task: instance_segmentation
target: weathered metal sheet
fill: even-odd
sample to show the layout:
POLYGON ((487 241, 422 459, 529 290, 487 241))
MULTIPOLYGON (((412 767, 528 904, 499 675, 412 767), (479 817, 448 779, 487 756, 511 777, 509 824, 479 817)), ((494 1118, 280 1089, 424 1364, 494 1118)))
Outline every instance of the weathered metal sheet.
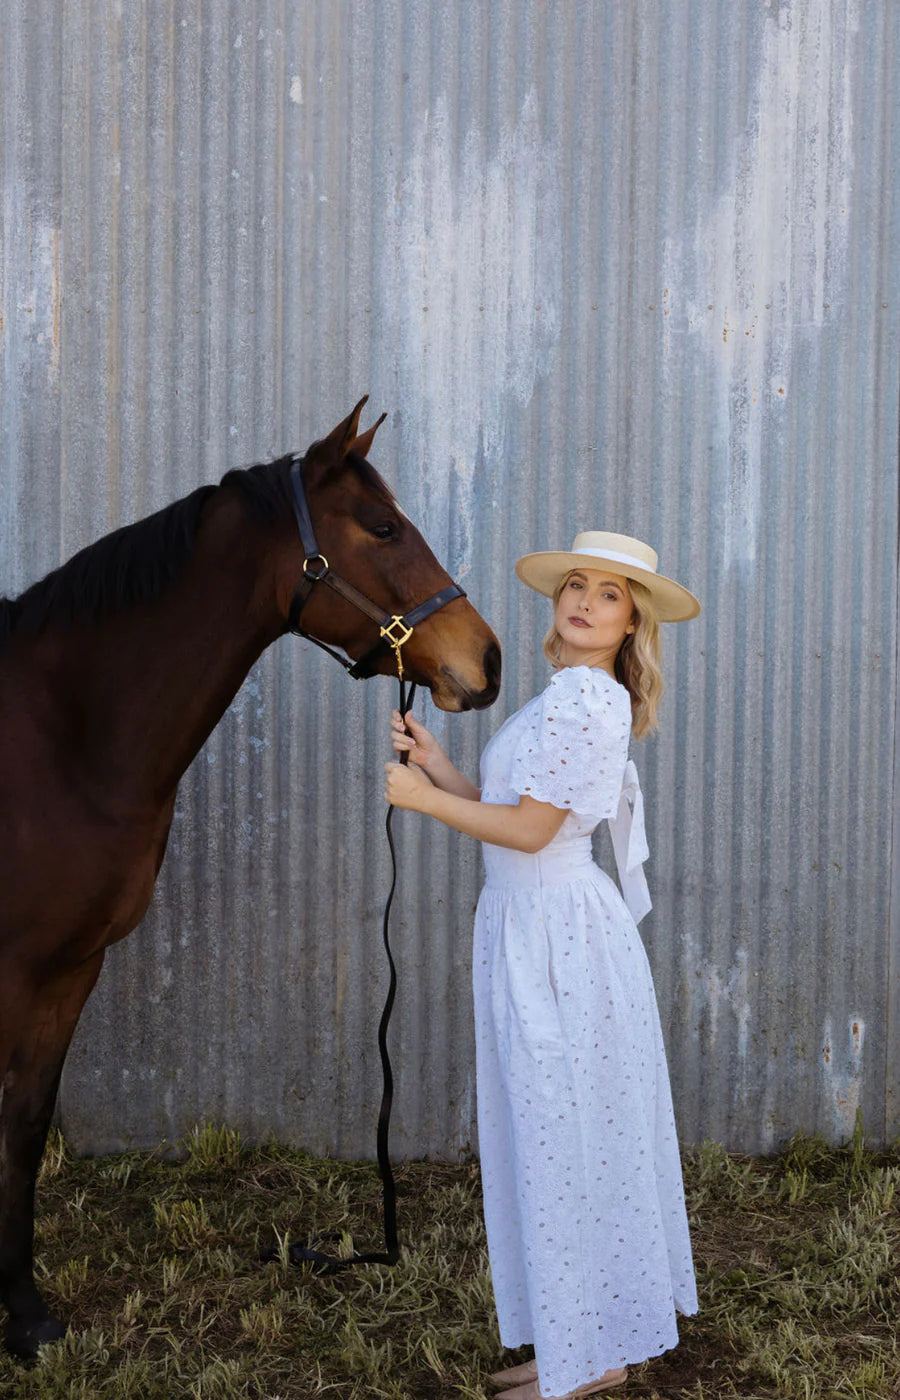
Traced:
MULTIPOLYGON (((761 7, 666 0, 493 0, 425 5, 408 0, 9 2, 0 21, 0 591, 13 593, 94 537, 242 464, 305 445, 333 425, 365 390, 389 415, 372 456, 506 645, 500 703, 484 716, 429 717, 472 773, 481 745, 506 714, 544 684, 545 604, 513 581, 513 559, 592 526, 645 536, 705 604, 701 619, 666 635, 668 693, 660 736, 636 747, 647 799, 655 908, 643 927, 662 1009, 682 1137, 766 1150, 801 1128, 845 1138, 860 1107, 873 1141, 898 1131, 898 912, 890 897, 897 685, 898 171, 900 8, 848 0, 786 0, 761 7)), ((141 929, 112 953, 76 1037, 61 1093, 62 1124, 83 1152, 175 1139, 201 1117, 342 1154, 371 1154, 380 1076, 374 1036, 385 984, 378 909, 388 881, 380 796, 390 684, 353 685, 320 654, 285 640, 263 657, 185 780, 155 904, 141 929)), ((474 1080, 469 998, 469 938, 481 858, 463 839, 404 816, 396 943, 402 988, 391 1040, 397 1064, 396 1152, 451 1155, 474 1146, 474 1080)))

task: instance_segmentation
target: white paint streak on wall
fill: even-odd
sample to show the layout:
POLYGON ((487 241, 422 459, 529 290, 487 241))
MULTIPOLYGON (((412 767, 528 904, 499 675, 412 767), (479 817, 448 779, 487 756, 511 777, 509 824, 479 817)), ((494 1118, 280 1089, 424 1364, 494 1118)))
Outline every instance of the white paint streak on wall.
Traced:
POLYGON ((33 317, 33 337, 37 345, 41 346, 46 360, 47 385, 52 391, 58 388, 60 340, 60 231, 56 228, 42 223, 33 228, 32 265, 33 280, 29 304, 20 309, 33 317))
MULTIPOLYGON (((730 183, 684 240, 670 240, 666 246, 664 348, 668 360, 678 331, 697 338, 709 362, 703 374, 711 384, 718 458, 727 461, 729 476, 725 514, 724 551, 726 565, 745 565, 755 560, 760 521, 761 458, 779 445, 784 404, 790 392, 792 358, 801 340, 812 348, 843 292, 852 160, 852 95, 847 52, 858 27, 857 0, 789 0, 765 20, 759 78, 751 103, 749 119, 734 155, 730 183)), ((671 372, 683 373, 683 362, 676 358, 671 372)))
POLYGON ((4 338, 4 350, 16 353, 18 364, 30 367, 44 365, 48 390, 58 391, 60 340, 60 272, 61 234, 57 227, 33 217, 32 213, 22 208, 15 191, 7 190, 4 194, 2 219, 0 223, 0 250, 9 249, 7 254, 0 252, 0 331, 4 338), (18 255, 25 269, 14 308, 5 303, 16 286, 12 261, 13 251, 18 255), (8 343, 13 336, 18 337, 14 345, 8 343), (27 250, 27 256, 22 258, 23 249, 27 250))
POLYGON ((859 1107, 863 1073, 863 1060, 866 1024, 861 1017, 852 1015, 848 1018, 846 1042, 842 1045, 835 1040, 831 1019, 827 1017, 824 1025, 821 1063, 826 1092, 826 1101, 829 1108, 836 1138, 846 1140, 852 1136, 859 1107))
POLYGON ((43 547, 36 557, 24 546, 30 532, 25 502, 28 497, 24 479, 17 481, 16 463, 28 454, 36 404, 41 404, 45 422, 48 406, 60 394, 61 254, 61 230, 33 206, 30 189, 18 179, 9 179, 0 193, 0 574, 0 595, 14 596, 47 569, 59 563, 52 529, 42 534, 43 547))
MULTIPOLYGON (((739 1062, 744 1063, 747 1054, 750 1016, 750 979, 747 950, 743 948, 738 949, 734 961, 726 971, 720 971, 719 967, 704 958, 695 943, 692 953, 697 974, 693 990, 698 1000, 696 1011, 697 1017, 705 1022, 710 1044, 715 1044, 719 1030, 720 1013, 723 1007, 734 1017, 737 1025, 739 1062)), ((731 1038, 730 1030, 726 1033, 726 1040, 731 1038)))
MULTIPOLYGON (((509 411, 530 401, 537 379, 550 371, 560 336, 562 291, 561 244, 554 221, 559 207, 554 153, 541 135, 537 96, 532 91, 524 102, 515 127, 503 129, 496 151, 488 153, 477 130, 469 130, 458 151, 444 99, 424 120, 413 154, 403 175, 379 273, 379 322, 373 363, 395 366, 395 384, 378 386, 385 397, 402 405, 402 450, 406 459, 421 463, 428 495, 416 504, 414 514, 435 544, 446 529, 447 505, 455 476, 456 499, 467 518, 471 518, 473 470, 480 452, 489 461, 503 458, 509 411)), ((468 542, 456 567, 464 574, 471 565, 468 542)))

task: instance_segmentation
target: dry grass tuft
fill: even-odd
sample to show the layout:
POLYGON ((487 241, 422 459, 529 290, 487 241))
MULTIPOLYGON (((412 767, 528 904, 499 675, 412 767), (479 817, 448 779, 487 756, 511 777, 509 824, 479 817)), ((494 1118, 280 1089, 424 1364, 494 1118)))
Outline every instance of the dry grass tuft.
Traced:
MULTIPOLYGON (((316 1160, 273 1144, 250 1149, 228 1128, 204 1123, 187 1136, 183 1161, 167 1164, 151 1153, 76 1162, 57 1133, 51 1139, 39 1187, 38 1250, 41 1284, 72 1328, 29 1369, 0 1356, 0 1400, 400 1400, 484 1400, 487 1374, 503 1359, 494 1321, 481 1217, 478 1166, 403 1165, 396 1170, 405 1249, 396 1269, 369 1268, 326 1278, 288 1264, 288 1245, 321 1227, 344 1232, 344 1245, 379 1246, 381 1185, 371 1165, 316 1160), (261 1265, 259 1248, 275 1243, 279 1258, 261 1265)), ((685 1157, 685 1175, 700 1285, 701 1313, 682 1322, 679 1349, 631 1372, 625 1400, 895 1400, 900 1394, 900 1352, 896 1324, 900 1293, 900 1154, 867 1152, 860 1130, 842 1151, 800 1136, 775 1160, 745 1159, 709 1142, 685 1157)))

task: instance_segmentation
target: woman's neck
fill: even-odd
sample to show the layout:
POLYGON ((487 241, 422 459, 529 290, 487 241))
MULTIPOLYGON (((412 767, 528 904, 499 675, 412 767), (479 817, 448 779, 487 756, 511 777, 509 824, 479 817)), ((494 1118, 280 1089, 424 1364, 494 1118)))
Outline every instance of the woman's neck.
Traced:
POLYGON ((573 658, 569 649, 564 642, 557 656, 558 663, 561 669, 580 666, 586 666, 591 669, 602 669, 615 679, 615 669, 616 655, 609 655, 601 651, 588 653, 573 658))

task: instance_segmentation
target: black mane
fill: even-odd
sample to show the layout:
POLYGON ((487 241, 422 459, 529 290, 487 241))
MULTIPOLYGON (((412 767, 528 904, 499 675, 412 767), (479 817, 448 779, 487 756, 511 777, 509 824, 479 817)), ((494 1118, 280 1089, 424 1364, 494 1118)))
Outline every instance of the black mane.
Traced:
POLYGON ((0 597, 0 652, 15 634, 35 635, 51 620, 65 626, 77 621, 90 625, 104 617, 158 597, 183 569, 191 552, 204 505, 216 491, 230 485, 238 490, 251 517, 262 523, 274 522, 289 505, 287 477, 291 456, 274 462, 227 472, 218 486, 207 484, 140 521, 118 529, 90 545, 14 599, 0 597))

